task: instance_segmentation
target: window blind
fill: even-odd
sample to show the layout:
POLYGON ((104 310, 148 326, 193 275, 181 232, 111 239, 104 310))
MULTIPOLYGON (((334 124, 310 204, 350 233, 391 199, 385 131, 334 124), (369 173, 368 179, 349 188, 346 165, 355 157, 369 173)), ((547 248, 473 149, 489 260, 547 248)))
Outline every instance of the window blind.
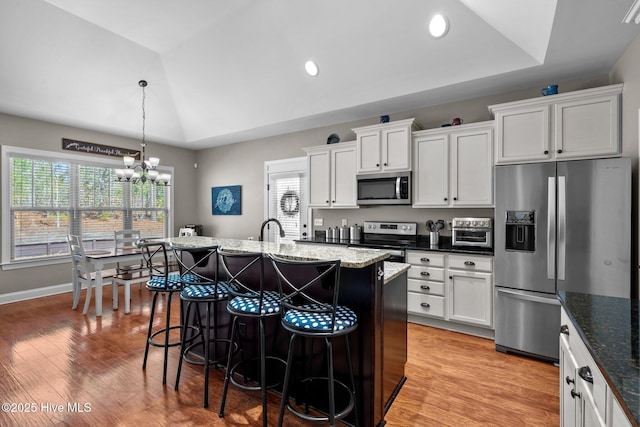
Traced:
POLYGON ((52 160, 38 155, 19 153, 9 153, 10 223, 10 261, 69 254, 66 235, 76 234, 81 236, 86 249, 113 247, 114 230, 129 228, 140 229, 142 237, 165 237, 167 233, 167 220, 169 213, 167 200, 168 188, 139 183, 135 184, 117 182, 113 167, 95 162, 90 163, 73 160, 52 160))

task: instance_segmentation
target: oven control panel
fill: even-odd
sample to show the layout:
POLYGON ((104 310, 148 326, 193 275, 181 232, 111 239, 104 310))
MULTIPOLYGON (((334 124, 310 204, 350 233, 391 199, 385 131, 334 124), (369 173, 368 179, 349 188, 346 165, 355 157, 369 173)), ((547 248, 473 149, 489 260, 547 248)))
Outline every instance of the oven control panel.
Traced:
POLYGON ((365 220, 363 228, 363 233, 385 234, 396 235, 413 236, 417 236, 417 223, 407 222, 388 222, 366 221, 365 220))
POLYGON ((464 228, 471 229, 469 228, 492 229, 492 218, 452 218, 452 228, 464 228))

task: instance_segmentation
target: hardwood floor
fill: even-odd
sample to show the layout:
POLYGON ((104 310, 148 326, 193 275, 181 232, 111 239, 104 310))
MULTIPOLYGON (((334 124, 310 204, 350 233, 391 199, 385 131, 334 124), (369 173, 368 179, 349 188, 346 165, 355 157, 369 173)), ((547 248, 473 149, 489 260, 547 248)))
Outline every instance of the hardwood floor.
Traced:
MULTIPOLYGON (((179 392, 173 391, 178 355, 177 347, 170 350, 168 385, 162 386, 162 349, 151 348, 146 372, 141 369, 149 313, 150 293, 133 287, 132 292, 132 312, 126 316, 122 310, 112 311, 108 299, 109 291, 105 289, 104 314, 100 319, 71 309, 71 294, 66 294, 9 304, 0 305, 0 401, 14 405, 0 411, 0 426, 85 425, 100 426, 193 425, 262 426, 260 393, 245 392, 230 386, 225 417, 220 419, 217 414, 223 377, 221 369, 212 370, 210 384, 210 409, 202 408, 202 368, 184 364, 179 392)), ((409 323, 409 352, 406 370, 407 381, 386 416, 388 427, 425 426, 554 426, 559 425, 559 397, 558 368, 550 364, 496 352, 492 341, 409 323)), ((269 425, 275 425, 280 396, 269 394, 269 425)), ((285 418, 286 426, 303 426, 303 422, 288 414, 285 418)))

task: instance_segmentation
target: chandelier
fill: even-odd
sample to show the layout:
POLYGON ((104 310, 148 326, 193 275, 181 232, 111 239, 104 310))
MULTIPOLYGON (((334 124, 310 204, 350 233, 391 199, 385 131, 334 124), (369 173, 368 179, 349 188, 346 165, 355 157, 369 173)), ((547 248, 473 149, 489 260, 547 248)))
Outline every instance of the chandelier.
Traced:
POLYGON ((115 169, 117 181, 122 182, 130 182, 135 183, 140 182, 144 185, 148 180, 151 184, 168 186, 171 178, 171 174, 161 173, 157 170, 160 160, 158 157, 150 157, 147 161, 146 156, 145 123, 146 116, 145 105, 145 87, 149 84, 144 79, 137 82, 142 89, 142 139, 141 143, 142 149, 141 163, 135 164, 135 158, 130 156, 124 156, 123 159, 125 169, 115 169))

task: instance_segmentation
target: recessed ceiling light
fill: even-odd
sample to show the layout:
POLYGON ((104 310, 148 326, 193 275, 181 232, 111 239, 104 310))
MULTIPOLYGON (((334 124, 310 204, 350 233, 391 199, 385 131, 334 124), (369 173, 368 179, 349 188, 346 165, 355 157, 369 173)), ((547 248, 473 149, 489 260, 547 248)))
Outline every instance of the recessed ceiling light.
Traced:
POLYGON ((434 15, 429 24, 429 32, 432 37, 436 38, 440 38, 446 35, 448 31, 449 27, 449 22, 446 16, 439 14, 434 15))
POLYGON ((305 69, 308 74, 313 77, 317 76, 319 72, 319 69, 317 65, 314 61, 310 60, 308 60, 305 64, 305 69))

